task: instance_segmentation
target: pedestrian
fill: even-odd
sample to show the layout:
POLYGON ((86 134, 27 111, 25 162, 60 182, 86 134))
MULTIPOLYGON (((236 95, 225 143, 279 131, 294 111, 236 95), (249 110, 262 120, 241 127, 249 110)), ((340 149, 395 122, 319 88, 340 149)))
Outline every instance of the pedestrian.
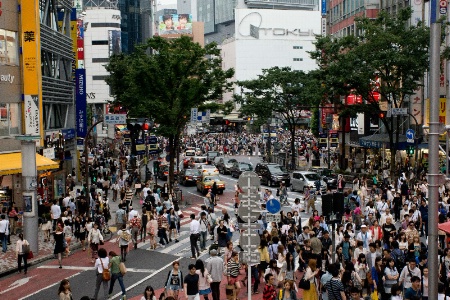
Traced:
POLYGON ((199 276, 199 295, 203 295, 205 300, 208 300, 208 294, 211 294, 210 282, 208 281, 212 280, 210 274, 206 268, 205 270, 204 262, 200 259, 198 259, 195 264, 196 272, 199 276))
POLYGON ((200 247, 201 251, 205 251, 206 249, 206 244, 208 232, 210 228, 209 222, 208 222, 206 213, 205 212, 201 212, 200 214, 200 218, 199 223, 200 224, 199 231, 200 247))
POLYGON ((216 229, 216 240, 218 244, 219 248, 218 252, 219 252, 220 255, 220 249, 225 247, 227 246, 227 240, 228 242, 227 233, 227 228, 224 224, 224 220, 223 219, 219 221, 219 225, 216 229))
POLYGON ((21 233, 20 232, 19 237, 19 238, 16 243, 16 256, 18 264, 18 272, 21 273, 22 268, 21 263, 23 259, 24 263, 24 273, 26 276, 27 272, 27 258, 28 252, 24 251, 24 246, 29 248, 29 242, 23 238, 23 234, 21 233))
POLYGON ((238 252, 233 251, 232 254, 231 259, 228 261, 227 266, 227 275, 228 285, 232 285, 235 287, 236 295, 239 295, 239 293, 241 286, 239 280, 238 282, 238 277, 240 273, 240 269, 239 258, 238 252))
POLYGON ((98 229, 99 225, 98 223, 94 223, 93 228, 89 231, 88 240, 92 253, 92 258, 91 262, 94 263, 97 258, 98 253, 98 248, 101 242, 103 242, 103 237, 100 230, 98 229))
POLYGON ((7 243, 9 232, 9 222, 6 218, 5 214, 3 214, 1 215, 0 228, 0 240, 2 244, 2 252, 5 253, 6 253, 7 249, 7 243))
POLYGON ((217 250, 213 249, 210 252, 211 257, 206 260, 206 268, 211 276, 212 277, 212 281, 210 284, 212 295, 213 300, 220 300, 220 284, 222 279, 224 268, 224 263, 222 258, 216 255, 218 254, 217 250))
POLYGON ((98 257, 95 261, 96 279, 95 291, 93 299, 97 300, 98 299, 98 295, 100 288, 101 285, 103 285, 104 295, 104 299, 107 300, 109 295, 108 294, 108 281, 103 280, 103 270, 108 268, 109 264, 109 258, 107 254, 107 252, 104 248, 100 248, 99 250, 98 248, 98 257))
POLYGON ((176 261, 172 263, 172 269, 168 274, 165 285, 165 291, 167 295, 168 296, 172 296, 177 299, 178 299, 178 295, 180 290, 183 291, 184 283, 184 279, 181 270, 179 270, 179 263, 180 262, 176 261))
POLYGON ((62 266, 62 253, 64 253, 66 249, 64 246, 64 235, 61 227, 60 226, 56 226, 56 230, 54 234, 54 254, 57 255, 59 263, 59 267, 61 270, 62 266))
POLYGON ((156 221, 153 214, 150 214, 149 221, 146 226, 146 230, 149 236, 150 242, 150 248, 148 249, 156 249, 156 234, 158 229, 158 225, 157 220, 156 221))
MULTIPOLYGON (((130 223, 131 232, 132 236, 132 240, 134 247, 134 249, 137 249, 138 238, 139 232, 141 228, 141 221, 140 217, 136 214, 130 219, 129 225, 130 223)), ((131 215, 131 212, 130 213, 131 215)))
POLYGON ((173 207, 171 207, 167 216, 169 227, 169 242, 173 241, 172 240, 172 233, 176 243, 180 241, 178 240, 177 227, 177 223, 179 222, 179 218, 173 207))
POLYGON ((185 276, 184 281, 184 289, 185 295, 188 300, 200 300, 199 291, 199 276, 196 272, 195 264, 191 264, 187 267, 189 268, 189 273, 185 276))
POLYGON ((169 243, 169 241, 167 237, 168 223, 167 219, 164 214, 164 210, 160 210, 159 213, 158 220, 157 218, 158 228, 158 237, 160 238, 159 245, 163 247, 167 244, 169 243))
POLYGON ((279 292, 279 299, 283 300, 286 299, 293 300, 297 300, 297 298, 294 283, 295 285, 294 281, 290 280, 286 280, 284 283, 283 287, 279 292))
POLYGON ((58 289, 58 294, 59 300, 71 300, 73 299, 71 290, 70 283, 68 279, 63 279, 60 283, 60 285, 58 289))
POLYGON ((117 228, 121 228, 124 223, 127 223, 127 219, 125 210, 123 209, 123 205, 119 203, 118 208, 118 209, 116 212, 116 224, 117 228))
POLYGON ((64 236, 66 243, 66 247, 65 251, 66 257, 70 255, 70 245, 72 238, 72 227, 70 222, 67 218, 64 222, 64 226, 63 230, 64 236))
POLYGON ((195 214, 191 214, 190 217, 191 221, 190 226, 190 237, 191 255, 192 253, 191 259, 196 259, 196 254, 195 256, 196 252, 198 258, 200 256, 200 252, 198 244, 198 242, 200 235, 199 230, 200 232, 200 225, 199 221, 195 219, 195 214))
POLYGON ((144 291, 144 293, 140 300, 157 300, 153 287, 149 286, 147 286, 144 291))
POLYGON ((110 257, 109 268, 111 271, 111 280, 109 290, 109 297, 111 297, 113 290, 115 281, 118 280, 121 288, 122 294, 122 300, 126 300, 126 290, 123 281, 123 275, 120 270, 121 257, 114 252, 115 251, 110 251, 109 254, 110 257))
POLYGON ((275 277, 270 273, 268 274, 266 274, 264 278, 266 283, 265 287, 264 288, 262 300, 276 300, 276 291, 274 283, 275 277))
POLYGON ((142 211, 141 225, 140 234, 140 238, 141 242, 145 242, 147 235, 147 226, 149 219, 150 212, 144 207, 143 206, 142 211))

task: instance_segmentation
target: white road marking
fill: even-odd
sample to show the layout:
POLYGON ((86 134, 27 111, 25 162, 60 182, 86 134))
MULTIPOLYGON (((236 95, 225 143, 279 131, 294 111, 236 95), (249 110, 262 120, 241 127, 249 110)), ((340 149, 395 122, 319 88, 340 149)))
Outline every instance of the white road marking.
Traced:
MULTIPOLYGON (((91 267, 75 266, 64 266, 64 269, 74 270, 87 271, 91 270, 95 270, 95 267, 91 267)), ((155 271, 154 269, 141 269, 131 268, 127 268, 127 272, 144 273, 151 273, 155 271)), ((38 269, 56 269, 60 267, 56 265, 49 265, 47 266, 39 266, 38 269)))
MULTIPOLYGON (((58 281, 46 287, 41 288, 37 291, 22 298, 18 299, 19 300, 23 300, 28 298, 29 297, 37 294, 44 290, 55 287, 56 286, 60 284, 60 281, 58 281)), ((80 274, 82 272, 78 272, 68 277, 65 277, 65 279, 70 279, 80 274)), ((64 266, 63 268, 65 268, 64 266)))
POLYGON ((31 277, 27 277, 17 280, 8 286, 8 289, 4 290, 5 291, 0 292, 0 294, 4 294, 5 293, 28 283, 31 278, 36 277, 34 276, 29 276, 31 277))

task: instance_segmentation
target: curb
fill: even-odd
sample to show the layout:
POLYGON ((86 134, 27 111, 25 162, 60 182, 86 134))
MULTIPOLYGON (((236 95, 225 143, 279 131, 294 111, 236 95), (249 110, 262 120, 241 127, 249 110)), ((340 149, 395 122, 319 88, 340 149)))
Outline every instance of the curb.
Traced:
MULTIPOLYGON (((54 254, 50 254, 43 256, 36 259, 30 262, 27 262, 27 266, 30 267, 52 259, 54 259, 54 254)), ((0 278, 2 278, 11 274, 18 272, 18 266, 15 267, 1 272, 0 273, 0 278)), ((80 249, 81 249, 81 243, 77 242, 70 247, 71 252, 72 251, 80 249)))

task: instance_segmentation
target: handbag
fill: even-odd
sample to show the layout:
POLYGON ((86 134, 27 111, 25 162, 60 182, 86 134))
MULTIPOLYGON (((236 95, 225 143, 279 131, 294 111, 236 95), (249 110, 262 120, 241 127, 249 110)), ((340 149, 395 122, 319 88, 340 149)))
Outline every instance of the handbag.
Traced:
POLYGON ((127 270, 125 265, 124 262, 120 262, 119 267, 120 272, 122 275, 123 277, 127 272, 127 270))
POLYGON ((213 281, 212 276, 209 274, 207 274, 206 276, 206 280, 210 285, 213 281))
POLYGON ((109 270, 110 269, 105 268, 101 259, 100 257, 100 259, 102 266, 103 270, 102 273, 102 277, 103 281, 109 281, 111 278, 111 274, 109 270))
POLYGON ((34 258, 33 252, 30 250, 27 255, 27 259, 29 260, 34 258))
POLYGON ((235 286, 233 285, 227 284, 226 287, 226 299, 230 299, 231 300, 235 299, 236 295, 236 293, 235 286))
POLYGON ((300 281, 298 285, 299 288, 305 290, 309 290, 310 288, 310 281, 305 279, 304 280, 304 276, 300 281))

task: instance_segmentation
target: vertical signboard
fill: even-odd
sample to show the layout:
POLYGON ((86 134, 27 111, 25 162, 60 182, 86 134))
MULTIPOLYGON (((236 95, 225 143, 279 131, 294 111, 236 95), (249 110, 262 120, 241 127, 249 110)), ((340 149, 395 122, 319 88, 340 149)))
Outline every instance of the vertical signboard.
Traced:
POLYGON ((86 136, 87 128, 87 113, 86 94, 85 69, 76 69, 76 120, 77 136, 83 138, 86 136))
POLYGON ((321 12, 322 16, 325 16, 326 14, 326 0, 321 0, 321 12))
POLYGON ((192 124, 196 124, 197 122, 198 109, 196 108, 191 108, 191 122, 192 124))
POLYGON ((83 20, 77 20, 77 65, 79 69, 84 69, 84 27, 83 20))
POLYGON ((109 57, 113 56, 111 55, 116 55, 121 53, 121 31, 115 30, 111 30, 109 31, 108 32, 108 41, 109 53, 109 57))
POLYGON ((41 60, 40 47, 40 31, 39 4, 39 0, 21 1, 21 21, 22 25, 21 30, 22 55, 23 73, 24 108, 25 130, 25 134, 37 135, 41 135, 41 144, 43 144, 42 102, 41 60))
POLYGON ((70 16, 70 35, 72 39, 73 60, 72 63, 72 71, 74 82, 75 80, 75 72, 74 70, 78 68, 78 63, 77 54, 78 50, 77 41, 77 33, 78 29, 77 22, 77 15, 76 8, 72 8, 72 10, 70 16))

